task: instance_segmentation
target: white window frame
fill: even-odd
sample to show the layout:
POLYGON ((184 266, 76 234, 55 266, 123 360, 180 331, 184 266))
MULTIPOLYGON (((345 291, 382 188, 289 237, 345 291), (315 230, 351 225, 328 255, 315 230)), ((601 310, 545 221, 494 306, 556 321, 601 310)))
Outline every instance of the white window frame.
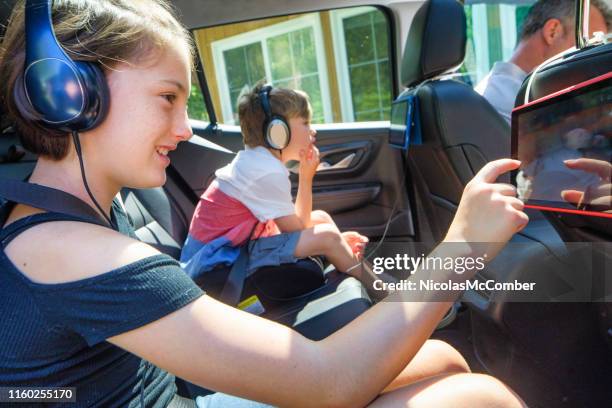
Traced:
POLYGON ((472 29, 476 63, 476 80, 474 84, 478 83, 486 76, 489 71, 488 33, 488 21, 487 16, 486 3, 479 3, 475 4, 472 4, 472 29))
MULTIPOLYGON (((337 81, 338 83, 340 98, 341 114, 343 122, 351 122, 355 121, 354 109, 350 81, 349 66, 347 57, 343 21, 346 18, 368 13, 377 10, 374 6, 365 6, 363 7, 355 7, 330 11, 331 28, 332 32, 334 54, 336 62, 337 81)), ((391 60, 390 55, 388 55, 389 62, 391 60)))
POLYGON ((500 25, 502 61, 507 61, 512 55, 517 44, 518 34, 516 24, 516 7, 523 5, 528 5, 533 4, 536 0, 498 0, 494 1, 478 0, 466 1, 465 5, 472 5, 472 14, 473 40, 475 52, 474 58, 477 62, 476 67, 474 87, 489 73, 490 69, 489 64, 493 65, 490 60, 488 38, 488 16, 487 5, 497 5, 499 8, 499 21, 500 25))
POLYGON ((323 36, 320 20, 318 13, 314 13, 280 23, 253 30, 211 43, 213 58, 222 108, 223 123, 230 124, 235 124, 231 102, 225 62, 223 56, 223 52, 232 49, 255 43, 260 43, 262 47, 266 79, 272 80, 268 51, 265 43, 268 38, 275 37, 305 28, 313 28, 315 53, 318 72, 324 119, 328 123, 333 121, 328 79, 323 36))
POLYGON ((516 45, 517 41, 516 14, 516 10, 517 4, 513 4, 501 3, 499 6, 502 43, 502 53, 504 61, 507 61, 512 55, 516 45))

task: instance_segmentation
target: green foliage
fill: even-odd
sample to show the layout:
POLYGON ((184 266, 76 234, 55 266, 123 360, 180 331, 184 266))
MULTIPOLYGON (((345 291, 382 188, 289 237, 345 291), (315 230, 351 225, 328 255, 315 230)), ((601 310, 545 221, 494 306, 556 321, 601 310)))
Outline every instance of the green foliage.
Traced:
POLYGON ((524 21, 531 7, 530 5, 523 5, 521 6, 517 6, 516 9, 516 19, 517 41, 518 39, 523 26, 524 21))
POLYGON ((188 114, 189 118, 198 120, 209 121, 209 120, 202 93, 200 87, 196 84, 192 82, 191 89, 191 93, 188 102, 188 114))
POLYGON ((373 11, 344 19, 344 30, 354 115, 354 121, 383 120, 389 120, 391 96, 391 83, 388 53, 389 44, 387 23, 382 12, 378 10, 373 11))

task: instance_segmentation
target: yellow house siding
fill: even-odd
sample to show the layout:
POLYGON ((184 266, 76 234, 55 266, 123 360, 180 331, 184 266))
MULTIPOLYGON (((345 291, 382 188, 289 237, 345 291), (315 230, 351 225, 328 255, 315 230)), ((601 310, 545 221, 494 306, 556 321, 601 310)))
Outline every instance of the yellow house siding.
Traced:
POLYGON ((336 58, 334 54, 330 15, 329 11, 319 13, 320 17, 323 34, 325 52, 327 64, 327 73, 330 90, 330 95, 332 108, 333 122, 337 123, 342 122, 340 102, 339 86, 338 83, 336 65, 336 58))
POLYGON ((197 30, 194 35, 196 44, 204 71, 205 76, 213 105, 213 108, 219 121, 224 122, 220 116, 221 114, 221 106, 218 88, 213 61, 212 52, 210 44, 207 40, 207 34, 205 30, 197 30))

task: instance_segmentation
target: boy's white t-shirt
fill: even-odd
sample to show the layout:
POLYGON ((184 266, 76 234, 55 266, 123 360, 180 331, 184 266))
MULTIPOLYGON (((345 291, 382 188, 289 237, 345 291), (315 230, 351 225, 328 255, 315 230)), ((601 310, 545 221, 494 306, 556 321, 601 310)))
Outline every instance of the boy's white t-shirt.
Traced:
POLYGON ((289 172, 282 162, 263 146, 253 148, 247 147, 238 153, 231 163, 219 169, 215 173, 220 190, 229 196, 238 200, 250 210, 259 221, 264 222, 285 216, 295 214, 295 209, 291 193, 291 184, 289 178, 289 172))

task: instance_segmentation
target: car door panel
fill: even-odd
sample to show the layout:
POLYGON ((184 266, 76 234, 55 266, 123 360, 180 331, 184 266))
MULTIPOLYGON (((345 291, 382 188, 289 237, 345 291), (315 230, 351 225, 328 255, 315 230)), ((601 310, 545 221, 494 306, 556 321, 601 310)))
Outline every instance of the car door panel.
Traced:
POLYGON ((380 193, 382 188, 380 183, 365 183, 363 184, 337 185, 338 186, 319 187, 313 188, 313 208, 319 209, 327 212, 333 215, 334 214, 362 207, 374 202, 380 193))
MULTIPOLYGON (((332 166, 350 155, 355 154, 348 167, 343 169, 318 171, 313 179, 313 207, 326 210, 334 215, 334 219, 341 229, 353 229, 373 237, 381 236, 394 204, 398 200, 396 208, 401 210, 391 222, 389 235, 402 236, 413 235, 414 233, 405 186, 404 164, 401 151, 391 148, 388 141, 389 122, 372 122, 314 126, 317 130, 317 144, 322 156, 321 161, 327 162, 332 166)), ((297 175, 291 174, 292 185, 297 188, 297 175)))
POLYGON ((316 174, 321 178, 344 176, 351 176, 360 171, 366 163, 365 158, 367 158, 368 152, 372 147, 372 143, 368 141, 360 141, 335 145, 333 144, 319 147, 321 165, 316 174))

